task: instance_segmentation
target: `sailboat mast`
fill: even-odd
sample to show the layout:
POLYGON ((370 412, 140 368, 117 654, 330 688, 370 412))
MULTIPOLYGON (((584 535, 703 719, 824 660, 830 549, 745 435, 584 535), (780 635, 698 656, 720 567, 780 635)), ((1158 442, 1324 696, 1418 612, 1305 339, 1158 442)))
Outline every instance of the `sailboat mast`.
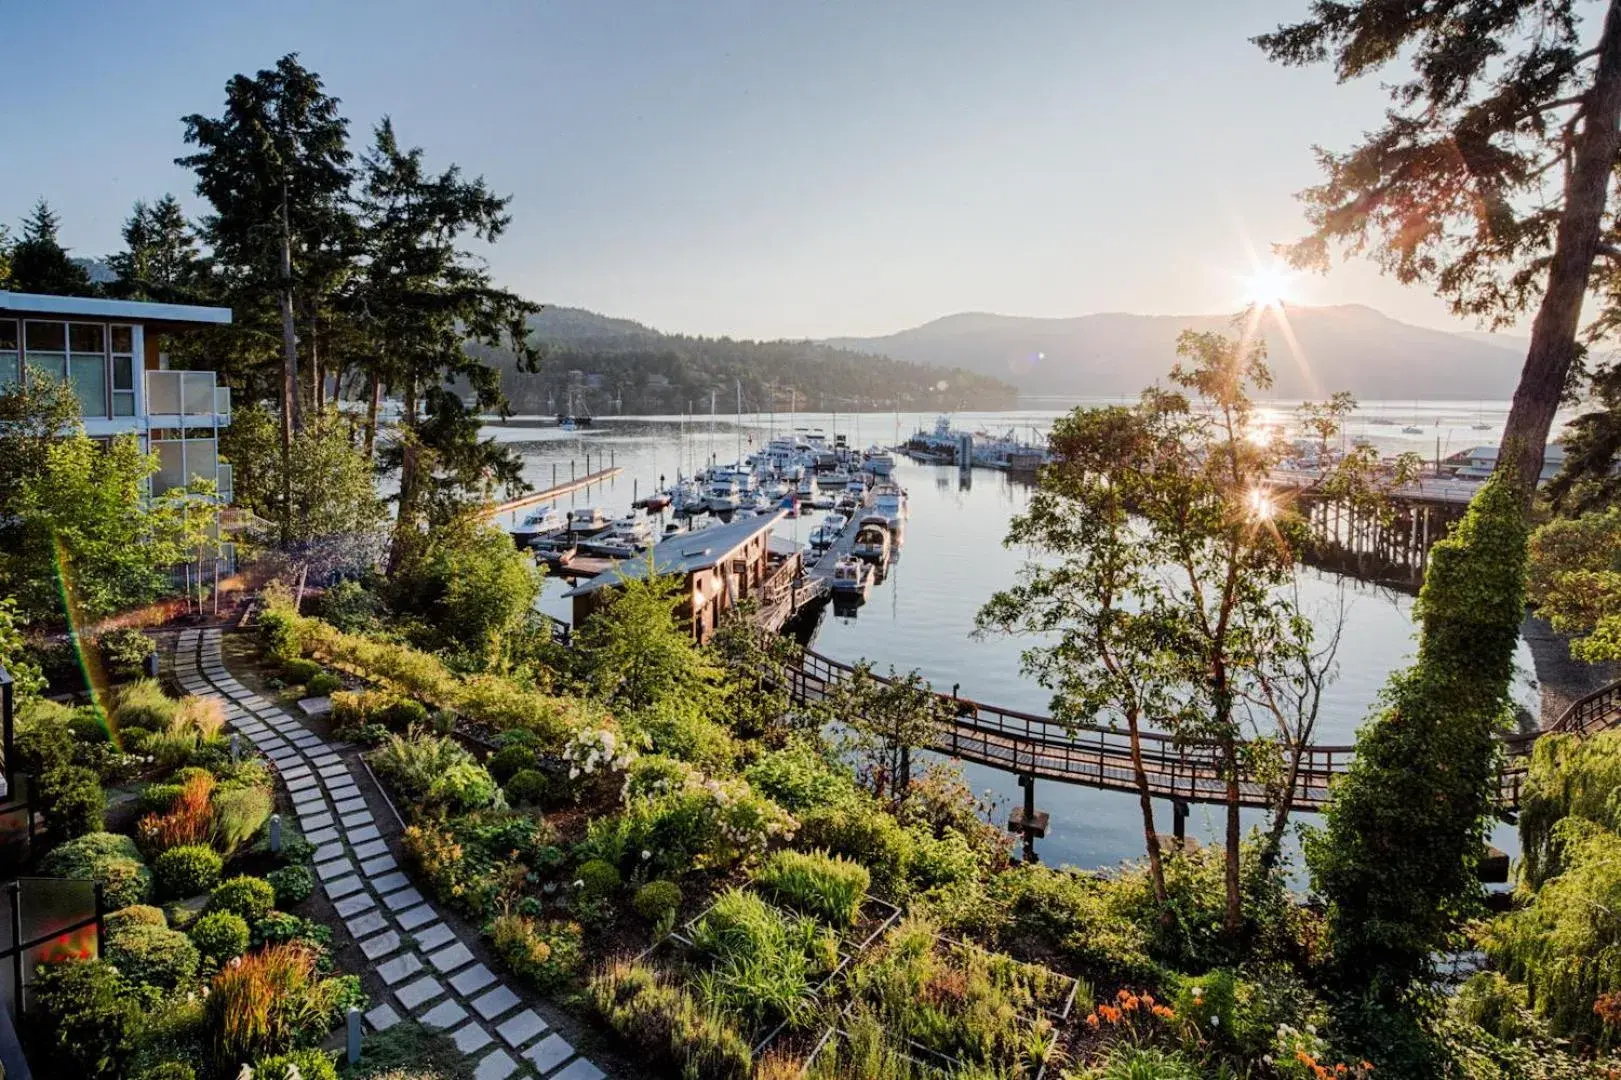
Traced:
POLYGON ((742 426, 741 422, 742 408, 741 381, 737 380, 735 384, 736 388, 736 464, 741 465, 743 461, 742 446, 742 426))

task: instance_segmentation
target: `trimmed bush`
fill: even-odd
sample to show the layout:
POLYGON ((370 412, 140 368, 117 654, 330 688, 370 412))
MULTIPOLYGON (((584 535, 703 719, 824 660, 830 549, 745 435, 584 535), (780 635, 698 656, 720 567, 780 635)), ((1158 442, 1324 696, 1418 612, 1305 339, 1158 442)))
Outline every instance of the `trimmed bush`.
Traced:
POLYGON ((582 929, 577 923, 555 922, 541 923, 524 915, 505 914, 494 919, 486 929, 494 949, 513 972, 538 990, 550 991, 562 986, 579 966, 582 929))
POLYGON ((576 876, 582 896, 591 899, 608 899, 622 887, 622 878, 616 867, 602 859, 593 859, 583 864, 577 872, 576 876))
POLYGON ((178 703, 166 695, 157 681, 149 679, 140 679, 120 689, 114 697, 113 714, 115 725, 120 729, 136 728, 151 731, 165 730, 176 715, 178 703))
POLYGON ((505 746, 490 757, 486 763, 486 767, 499 784, 504 785, 518 773, 525 770, 532 770, 538 762, 537 754, 531 746, 520 743, 515 743, 505 746))
POLYGON ((140 674, 147 659, 154 651, 154 642, 140 630, 133 628, 119 628, 104 633, 98 637, 96 644, 107 671, 116 677, 127 678, 140 674))
POLYGON ((35 805, 39 806, 44 818, 47 838, 56 844, 103 830, 106 799, 99 776, 93 769, 66 764, 39 776, 35 790, 35 805))
POLYGON ((284 662, 282 666, 283 675, 289 684, 306 684, 312 679, 324 673, 321 665, 312 660, 301 658, 294 658, 284 662))
POLYGON ((233 912, 248 922, 255 922, 268 915, 275 905, 276 891, 270 882, 262 878, 245 875, 239 875, 223 882, 213 889, 206 910, 210 912, 233 912))
POLYGON ((682 901, 681 890, 675 882, 664 880, 655 880, 641 887, 634 896, 633 907, 641 915, 657 926, 663 926, 673 921, 682 901))
POLYGON ((219 882, 223 861, 218 853, 203 845, 183 845, 165 851, 157 857, 152 868, 159 894, 167 898, 181 899, 211 890, 219 882))
MULTIPOLYGON (((171 810, 183 791, 183 785, 175 782, 161 782, 142 785, 136 805, 144 813, 163 814, 171 810)), ((127 745, 131 736, 141 729, 123 733, 127 745)), ((150 734, 142 731, 143 735, 150 734)))
POLYGON ((103 884, 105 902, 109 907, 122 908, 143 903, 152 896, 153 875, 142 861, 134 841, 127 836, 95 831, 61 845, 45 855, 39 866, 40 874, 53 877, 88 878, 103 884))
POLYGON ((305 690, 308 696, 313 697, 327 696, 343 688, 342 681, 337 676, 323 671, 308 680, 305 690))
POLYGON ((507 781, 503 789, 509 803, 518 806, 532 806, 541 803, 549 793, 550 785, 547 775, 536 769, 526 768, 520 770, 507 781))
POLYGON ((215 911, 203 915, 189 928, 188 933, 197 950, 216 968, 247 951, 250 940, 250 931, 247 921, 234 911, 215 911))
POLYGON ((314 891, 314 876, 308 867, 299 865, 280 868, 269 873, 266 879, 273 889, 276 906, 284 908, 305 901, 314 891))
POLYGON ((339 1080, 333 1056, 319 1049, 301 1049, 287 1054, 261 1059, 253 1065, 253 1080, 292 1080, 295 1076, 302 1080, 339 1080))
POLYGON ((139 923, 127 924, 114 934, 109 928, 103 956, 133 983, 156 986, 165 989, 174 989, 194 978, 198 970, 200 959, 197 948, 186 934, 175 930, 139 923))
POLYGON ((33 1003, 37 1006, 37 1027, 33 1032, 49 1057, 50 1072, 34 1063, 41 1075, 73 1076, 101 1080, 114 1080, 123 1076, 146 1022, 144 1003, 117 968, 108 962, 91 960, 42 965, 32 988, 33 1003))
POLYGON ((254 838, 269 819, 272 811, 272 800, 269 791, 256 787, 245 786, 217 791, 213 798, 215 840, 226 853, 234 853, 254 838))
POLYGON ((107 914, 104 920, 106 930, 110 934, 130 926, 143 925, 168 928, 167 920, 160 908, 142 903, 125 907, 107 914))

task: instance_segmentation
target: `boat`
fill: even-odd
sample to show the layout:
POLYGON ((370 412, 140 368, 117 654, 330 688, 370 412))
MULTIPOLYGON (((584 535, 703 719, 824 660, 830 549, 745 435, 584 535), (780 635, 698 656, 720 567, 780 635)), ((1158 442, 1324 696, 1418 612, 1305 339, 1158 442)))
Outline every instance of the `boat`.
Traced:
POLYGON ((610 537, 629 543, 641 549, 651 545, 655 532, 654 521, 647 517, 632 514, 615 520, 608 531, 610 537))
POLYGON ((863 470, 879 477, 887 477, 892 473, 894 466, 894 459, 892 455, 874 446, 867 451, 861 466, 863 470))
POLYGON ((673 501, 673 493, 670 488, 650 495, 646 498, 633 503, 633 507, 644 509, 650 513, 657 513, 669 507, 673 501))
POLYGON ((897 531, 909 515, 906 492, 894 484, 886 484, 875 490, 872 508, 873 512, 882 516, 893 534, 897 531))
POLYGON ((568 514, 568 530, 573 533, 589 535, 600 532, 609 527, 611 521, 600 507, 571 509, 568 514))
POLYGON ((853 557, 845 557, 839 559, 835 564, 830 584, 834 593, 865 599, 870 589, 875 576, 875 571, 871 564, 853 557))
POLYGON ((1413 425, 1402 427, 1402 433, 1407 434, 1424 434, 1423 428, 1413 425))
POLYGON ((531 545, 537 559, 553 569, 565 566, 577 555, 578 549, 574 540, 566 533, 554 533, 536 538, 531 545))
POLYGON ((859 476, 850 478, 845 487, 846 492, 859 497, 864 496, 866 492, 867 486, 865 479, 859 476))
POLYGON ((856 557, 882 566, 887 562, 890 554, 890 535, 888 529, 877 521, 867 520, 859 526, 851 552, 856 557))
POLYGON ((834 507, 839 513, 852 514, 860 508, 861 502, 859 497, 848 492, 838 496, 835 501, 834 507))
POLYGON ((821 525, 810 533, 809 542, 812 547, 824 549, 832 546, 842 534, 849 521, 843 514, 834 512, 827 515, 821 525))
POLYGON ((741 499, 737 483, 729 474, 723 474, 711 480, 704 499, 705 509, 714 514, 730 513, 738 509, 741 499))
POLYGON ((540 534, 544 534, 561 531, 567 528, 568 522, 564 515, 553 504, 531 511, 522 521, 522 530, 540 534))

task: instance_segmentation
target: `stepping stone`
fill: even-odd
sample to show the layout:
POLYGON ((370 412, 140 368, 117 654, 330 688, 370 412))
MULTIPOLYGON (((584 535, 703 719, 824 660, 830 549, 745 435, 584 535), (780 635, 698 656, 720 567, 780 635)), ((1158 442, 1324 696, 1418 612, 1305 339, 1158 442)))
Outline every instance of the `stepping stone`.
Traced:
POLYGON ((503 1050, 497 1049, 480 1061, 474 1070, 474 1080, 506 1080, 517 1068, 516 1062, 503 1050))
POLYGON ((339 839, 339 832, 334 828, 329 827, 306 834, 305 839, 318 846, 339 839))
POLYGON ((307 775, 302 778, 287 781, 286 785, 290 793, 295 794, 312 790, 317 790, 317 781, 312 777, 307 775))
POLYGON ((578 1058, 564 1069, 554 1075, 551 1080, 603 1080, 604 1074, 598 1067, 583 1058, 578 1058))
MULTIPOLYGON (((314 779, 309 768, 301 764, 281 771, 281 778, 288 784, 290 789, 293 782, 308 780, 314 784, 314 779)), ((310 785, 301 783, 300 790, 310 785)))
POLYGON ((346 783, 329 784, 328 786, 331 797, 337 801, 346 800, 360 797, 360 791, 357 784, 351 779, 346 783))
POLYGON ((401 927, 408 931, 412 930, 436 919, 437 915, 430 904, 424 903, 417 907, 397 914, 396 920, 401 927))
POLYGON ((340 815, 353 813, 362 810, 366 808, 365 799, 356 797, 347 799, 343 801, 336 803, 335 808, 340 815))
POLYGON ((424 897, 414 888, 407 888, 388 895, 383 898, 384 905, 393 911, 398 912, 424 902, 424 897))
POLYGON ((431 1000, 443 994, 443 987, 436 979, 429 975, 424 976, 394 991, 396 996, 409 1010, 413 1010, 431 1000))
POLYGON ((345 920, 351 934, 357 941, 375 934, 387 928, 389 924, 387 919, 383 912, 374 909, 345 920))
POLYGON ((344 853, 344 846, 341 842, 335 840, 322 845, 314 854, 313 861, 317 864, 328 862, 342 857, 344 853))
POLYGON ((385 1003, 374 1008, 365 1014, 365 1018, 374 1030, 379 1032, 387 1030, 397 1024, 401 1018, 397 1011, 390 1005, 385 1003))
POLYGON ((485 1020, 491 1020, 509 1011, 521 1003, 516 994, 504 985, 495 987, 471 1002, 474 1011, 485 1020))
POLYGON ((324 759, 315 762, 317 769, 322 776, 350 776, 348 766, 339 759, 324 759))
POLYGON ((361 892, 336 902, 334 906, 340 917, 346 918, 376 907, 375 901, 369 893, 361 892))
POLYGON ((401 872, 392 872, 372 881, 373 886, 379 894, 386 894, 404 887, 410 884, 410 879, 401 872))
POLYGON ((377 966, 377 973, 390 987, 422 969, 422 961, 413 953, 405 953, 377 966))
POLYGON ((378 839, 381 835, 377 825, 369 825, 348 831, 348 838, 351 843, 358 843, 378 839))
POLYGON ((387 853, 388 847, 385 841, 379 839, 364 842, 355 846, 354 851, 354 857, 364 860, 369 859, 387 853))
POLYGON ((523 1055, 534 1065, 537 1071, 543 1074, 557 1067, 574 1055, 574 1048, 559 1033, 552 1033, 538 1043, 523 1055))
POLYGON ((426 1026, 441 1029, 449 1029, 467 1019, 469 1015, 465 1007, 453 999, 448 998, 419 1017, 420 1022, 426 1026))
MULTIPOLYGON (((361 863, 361 870, 368 878, 372 876, 394 868, 398 865, 392 855, 385 853, 374 858, 368 859, 361 863)), ((359 855, 359 848, 355 853, 359 855)))
POLYGON ((450 981, 451 985, 456 992, 465 996, 471 995, 496 982, 496 976, 483 964, 478 964, 454 976, 450 981))
POLYGON ((322 881, 328 881, 346 874, 352 874, 356 871, 354 864, 346 858, 339 858, 316 866, 316 872, 322 881))
POLYGON ((516 1048, 521 1046, 548 1030, 548 1025, 531 1009, 526 1009, 516 1014, 498 1026, 497 1032, 505 1042, 516 1048))
POLYGON ((360 811, 344 815, 341 819, 341 823, 346 830, 358 830, 373 825, 375 820, 369 811, 360 811))
POLYGON ((466 945, 459 941, 431 955, 428 960, 432 966, 442 973, 448 973, 456 970, 472 962, 472 954, 466 945))
POLYGON ((431 953, 456 940, 454 932, 442 923, 436 923, 412 934, 417 944, 424 952, 431 953))
POLYGON ((360 891, 363 886, 358 876, 352 875, 327 883, 325 887, 329 898, 336 900, 360 891))
POLYGON ((465 1055, 469 1055, 489 1044, 493 1039, 482 1026, 475 1022, 466 1025, 453 1033, 452 1038, 459 1051, 465 1055))
POLYGON ((300 814, 300 825, 307 830, 316 830, 332 827, 334 819, 331 813, 323 810, 306 816, 300 814))
POLYGON ((381 933, 360 942, 359 947, 368 960, 376 960, 383 956, 389 955, 398 949, 401 943, 401 938, 397 931, 389 930, 385 933, 381 933))
POLYGON ((318 696, 298 700, 298 707, 307 715, 311 717, 325 715, 331 712, 332 704, 330 697, 326 696, 318 696))

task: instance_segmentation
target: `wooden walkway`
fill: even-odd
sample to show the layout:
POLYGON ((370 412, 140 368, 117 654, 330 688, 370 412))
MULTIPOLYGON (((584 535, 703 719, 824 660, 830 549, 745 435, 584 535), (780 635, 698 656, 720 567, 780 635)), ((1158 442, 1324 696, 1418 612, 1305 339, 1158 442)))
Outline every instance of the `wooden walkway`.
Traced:
POLYGON ((623 467, 614 466, 581 476, 575 479, 507 501, 490 505, 483 510, 484 516, 490 518, 553 500, 562 496, 597 484, 617 476, 623 471, 623 467))
MULTIPOLYGON (((937 693, 955 719, 936 731, 930 750, 1013 773, 1095 788, 1136 793, 1128 732, 1103 725, 1065 725, 1051 718, 937 693)), ((1145 730, 1138 738, 1152 796, 1189 803, 1224 803, 1227 797, 1226 782, 1221 775, 1219 743, 1181 739, 1145 730)), ((1501 773, 1499 804, 1505 811, 1518 808, 1532 743, 1550 730, 1584 735, 1621 724, 1621 682, 1580 699, 1546 729, 1505 738, 1509 759, 1501 773)), ((1310 813, 1323 810, 1333 780, 1348 771, 1355 754, 1353 745, 1313 745, 1305 751, 1295 786, 1294 809, 1310 813)), ((799 666, 789 670, 790 694, 797 703, 827 699, 837 684, 848 681, 854 668, 807 650, 799 666)), ((1249 807, 1270 807, 1272 800, 1264 784, 1246 778, 1240 781, 1240 804, 1249 807)))

